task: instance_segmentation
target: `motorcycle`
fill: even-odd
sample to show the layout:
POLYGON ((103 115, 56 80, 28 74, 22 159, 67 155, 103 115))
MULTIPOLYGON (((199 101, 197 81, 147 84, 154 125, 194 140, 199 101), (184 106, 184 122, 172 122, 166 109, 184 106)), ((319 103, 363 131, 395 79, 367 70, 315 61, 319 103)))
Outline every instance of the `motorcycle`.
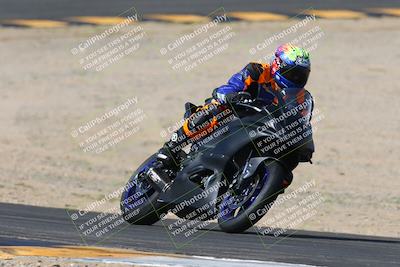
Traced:
POLYGON ((311 124, 311 118, 313 102, 310 94, 304 89, 293 88, 274 93, 277 103, 273 104, 260 101, 228 103, 227 108, 231 113, 224 123, 213 120, 217 125, 216 130, 208 131, 199 138, 195 138, 187 152, 181 151, 182 159, 174 169, 163 167, 156 154, 151 155, 132 175, 122 194, 120 205, 123 217, 129 224, 152 225, 168 212, 172 212, 181 218, 192 220, 197 219, 203 221, 217 219, 220 227, 223 231, 233 233, 243 232, 255 224, 265 215, 276 199, 291 184, 293 177, 292 171, 301 162, 310 162, 314 148, 311 124))

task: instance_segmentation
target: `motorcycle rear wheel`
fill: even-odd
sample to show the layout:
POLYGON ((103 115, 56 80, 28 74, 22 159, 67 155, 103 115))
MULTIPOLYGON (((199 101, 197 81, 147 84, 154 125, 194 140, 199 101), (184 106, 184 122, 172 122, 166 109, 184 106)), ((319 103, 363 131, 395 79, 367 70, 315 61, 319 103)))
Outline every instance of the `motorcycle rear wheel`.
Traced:
POLYGON ((157 201, 159 196, 159 192, 152 188, 150 184, 144 180, 143 181, 139 179, 138 175, 148 170, 148 169, 155 160, 155 155, 152 155, 132 174, 121 196, 120 208, 121 208, 122 215, 125 221, 131 224, 144 225, 151 225, 160 220, 160 215, 165 212, 166 208, 165 205, 157 201))

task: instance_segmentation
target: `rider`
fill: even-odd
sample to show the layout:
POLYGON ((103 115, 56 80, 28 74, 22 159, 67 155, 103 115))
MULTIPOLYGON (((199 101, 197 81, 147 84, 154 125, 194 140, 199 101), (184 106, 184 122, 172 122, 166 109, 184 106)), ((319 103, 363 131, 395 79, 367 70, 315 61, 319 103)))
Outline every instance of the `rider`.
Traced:
MULTIPOLYGON (((217 105, 224 104, 231 102, 241 102, 252 101, 256 99, 264 101, 268 103, 277 104, 279 100, 274 96, 273 91, 281 91, 287 88, 302 88, 298 93, 304 95, 305 91, 304 87, 307 81, 310 71, 310 64, 309 53, 302 48, 289 44, 285 44, 278 47, 275 52, 275 56, 270 64, 250 63, 244 67, 241 71, 233 75, 228 81, 228 83, 217 88, 213 91, 211 103, 217 105)), ((177 158, 180 150, 178 146, 182 143, 178 136, 187 135, 187 130, 182 128, 173 134, 170 141, 166 142, 158 154, 158 158, 166 164, 172 164, 177 162, 177 158)), ((192 117, 191 124, 201 124, 208 118, 210 114, 188 102, 185 107, 186 109, 185 118, 189 118, 189 122, 192 117)), ((299 104, 304 97, 297 97, 299 104)))

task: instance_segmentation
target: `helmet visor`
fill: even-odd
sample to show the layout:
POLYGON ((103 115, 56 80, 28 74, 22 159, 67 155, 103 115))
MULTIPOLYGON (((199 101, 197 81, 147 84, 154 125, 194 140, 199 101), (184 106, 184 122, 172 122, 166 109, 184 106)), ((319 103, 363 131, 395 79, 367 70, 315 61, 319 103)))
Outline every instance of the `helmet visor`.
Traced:
POLYGON ((303 87, 306 83, 308 79, 310 71, 310 70, 307 69, 299 66, 295 66, 289 67, 289 66, 280 70, 281 75, 288 80, 293 83, 300 87, 303 87))

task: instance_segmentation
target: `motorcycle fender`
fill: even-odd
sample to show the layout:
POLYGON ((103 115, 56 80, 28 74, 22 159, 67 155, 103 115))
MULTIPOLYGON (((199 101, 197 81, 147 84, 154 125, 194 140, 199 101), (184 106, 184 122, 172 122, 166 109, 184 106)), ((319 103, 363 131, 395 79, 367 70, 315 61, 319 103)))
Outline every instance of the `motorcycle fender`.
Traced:
POLYGON ((257 170, 260 165, 261 164, 266 160, 273 160, 277 162, 283 166, 286 171, 286 176, 285 174, 284 181, 285 179, 288 186, 292 181, 293 180, 293 176, 292 172, 285 167, 285 164, 284 164, 277 159, 272 157, 258 157, 250 159, 248 166, 243 177, 243 179, 248 179, 246 178, 252 177, 257 170))

